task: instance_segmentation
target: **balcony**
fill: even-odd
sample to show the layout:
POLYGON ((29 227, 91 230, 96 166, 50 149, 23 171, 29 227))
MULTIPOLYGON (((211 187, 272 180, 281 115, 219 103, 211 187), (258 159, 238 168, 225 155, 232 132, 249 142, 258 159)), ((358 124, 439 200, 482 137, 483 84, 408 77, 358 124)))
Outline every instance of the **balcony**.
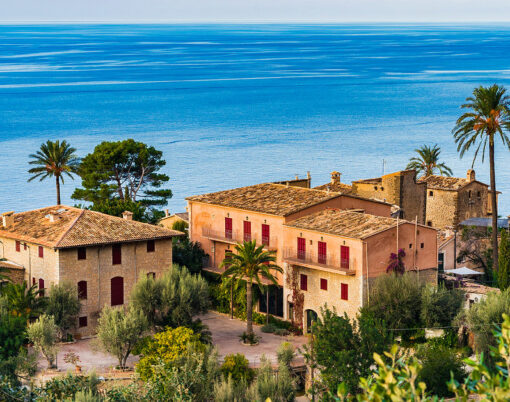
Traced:
POLYGON ((355 275, 355 271, 350 261, 346 260, 339 261, 338 259, 334 259, 329 255, 318 255, 317 253, 308 251, 304 252, 291 249, 284 249, 283 261, 293 265, 302 266, 313 269, 317 269, 329 272, 347 275, 355 275))
POLYGON ((211 240, 229 244, 234 244, 243 243, 243 241, 247 241, 256 240, 258 244, 263 244, 265 249, 273 250, 277 250, 277 237, 268 237, 264 236, 261 240, 257 234, 245 234, 241 232, 222 230, 216 230, 209 227, 202 227, 202 236, 207 238, 211 240))

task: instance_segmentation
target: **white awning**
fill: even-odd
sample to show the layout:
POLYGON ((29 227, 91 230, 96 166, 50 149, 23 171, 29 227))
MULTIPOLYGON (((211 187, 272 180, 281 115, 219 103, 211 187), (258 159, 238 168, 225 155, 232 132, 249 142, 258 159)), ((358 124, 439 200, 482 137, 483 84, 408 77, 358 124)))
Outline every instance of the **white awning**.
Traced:
POLYGON ((471 269, 467 267, 460 267, 460 268, 449 270, 445 270, 445 273, 450 274, 463 276, 470 275, 483 275, 483 273, 471 269))

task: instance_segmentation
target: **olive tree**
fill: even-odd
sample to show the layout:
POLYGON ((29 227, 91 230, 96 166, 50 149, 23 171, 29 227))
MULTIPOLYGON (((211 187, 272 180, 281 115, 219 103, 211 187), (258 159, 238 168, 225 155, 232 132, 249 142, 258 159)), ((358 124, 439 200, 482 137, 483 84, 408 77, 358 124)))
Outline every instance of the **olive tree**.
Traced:
POLYGON ((53 317, 46 314, 43 314, 34 322, 28 326, 27 333, 29 340, 33 343, 35 348, 39 350, 46 359, 48 363, 48 368, 54 368, 56 364, 54 364, 57 354, 57 349, 56 345, 58 328, 53 317))
POLYGON ((54 316, 55 323, 58 328, 58 334, 60 339, 64 339, 68 330, 75 327, 77 318, 81 308, 81 304, 78 297, 77 288, 68 282, 64 282, 57 285, 52 285, 50 291, 47 301, 46 310, 46 314, 54 316))

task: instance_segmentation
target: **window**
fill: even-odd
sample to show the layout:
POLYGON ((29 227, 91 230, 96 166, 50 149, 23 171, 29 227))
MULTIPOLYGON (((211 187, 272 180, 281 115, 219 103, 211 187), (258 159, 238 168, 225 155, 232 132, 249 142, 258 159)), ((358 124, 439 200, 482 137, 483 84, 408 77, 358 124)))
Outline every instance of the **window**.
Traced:
POLYGON ((421 243, 420 246, 421 249, 425 248, 424 247, 424 243, 421 243))
POLYGON ((26 251, 28 246, 27 245, 25 242, 24 245, 23 244, 24 247, 25 252, 26 251))
POLYGON ((122 256, 121 249, 121 245, 113 245, 112 248, 112 265, 117 265, 122 263, 122 256))
POLYGON ((32 285, 36 285, 36 279, 34 276, 32 279, 32 285))
POLYGON ((477 197, 480 198, 481 198, 481 193, 479 190, 477 193, 477 197))
POLYGON ((119 305, 123 305, 124 303, 124 292, 123 277, 115 277, 111 279, 111 305, 114 306, 119 305))
POLYGON ((85 247, 81 247, 77 249, 77 259, 80 260, 86 260, 86 249, 85 247))
POLYGON ((438 256, 438 270, 439 272, 443 272, 444 270, 444 253, 439 253, 438 256))
POLYGON ((16 241, 15 244, 15 248, 16 252, 20 252, 21 248, 21 243, 18 241, 16 241))
POLYGON ((77 286, 78 288, 78 298, 82 300, 86 300, 87 298, 87 281, 79 281, 77 286))
POLYGON ((348 300, 348 284, 341 283, 341 299, 344 300, 348 300))
POLYGON ((243 221, 243 225, 244 241, 251 241, 251 222, 249 221, 243 221))
POLYGON ((156 273, 154 272, 151 272, 147 273, 147 278, 151 279, 155 279, 156 277, 156 273))
POLYGON ((266 245, 266 246, 270 244, 270 226, 266 224, 262 224, 262 244, 266 245))
POLYGON ((38 254, 39 258, 43 258, 44 256, 44 248, 41 246, 39 246, 38 249, 38 254))
POLYGON ((38 285, 39 293, 40 296, 44 296, 45 294, 44 288, 45 290, 44 283, 44 279, 40 278, 38 281, 38 285))
POLYGON ((412 247, 412 243, 409 244, 409 249, 413 248, 412 247))
POLYGON ((80 328, 85 327, 89 326, 88 325, 88 321, 87 316, 81 316, 83 317, 79 317, 79 326, 80 328))
POLYGON ((307 275, 301 274, 300 275, 300 289, 304 291, 307 291, 307 275))
POLYGON ((319 241, 318 244, 318 263, 322 264, 326 264, 326 259, 327 250, 326 252, 327 247, 325 242, 319 241))
POLYGON ((232 218, 226 217, 225 218, 225 238, 232 239, 232 218))
POLYGON ((155 241, 153 240, 148 240, 147 243, 147 250, 148 254, 150 252, 154 252, 155 250, 155 241))
POLYGON ((429 196, 432 197, 433 197, 433 191, 429 191, 429 196))
POLYGON ((328 284, 327 279, 325 279, 321 278, 320 281, 320 289, 322 290, 326 290, 326 292, 328 288, 328 284))
POLYGON ((432 226, 432 221, 427 221, 427 226, 433 227, 432 226))
POLYGON ((306 241, 304 238, 300 237, 296 239, 297 240, 298 258, 304 260, 306 256, 306 241))
POLYGON ((350 259, 350 251, 348 246, 341 246, 341 268, 348 269, 350 268, 350 263, 349 265, 350 259))
POLYGON ((468 197, 470 200, 472 196, 472 192, 470 189, 468 192, 468 197))

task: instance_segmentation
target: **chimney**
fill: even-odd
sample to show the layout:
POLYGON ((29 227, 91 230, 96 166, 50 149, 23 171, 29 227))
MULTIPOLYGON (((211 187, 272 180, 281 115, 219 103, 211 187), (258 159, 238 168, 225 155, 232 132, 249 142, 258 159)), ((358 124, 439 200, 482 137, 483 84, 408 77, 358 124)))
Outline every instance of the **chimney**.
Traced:
POLYGON ((299 180, 299 177, 296 173, 295 178, 295 180, 299 180))
POLYGON ((55 215, 51 213, 47 215, 48 218, 51 223, 54 223, 55 221, 55 215))
POLYGON ((132 212, 128 211, 124 211, 122 214, 122 218, 126 220, 132 220, 133 214, 132 212))
POLYGON ((341 182, 341 173, 340 173, 336 171, 332 171, 334 172, 331 172, 331 184, 337 184, 341 182))
POLYGON ((165 209, 165 217, 168 217, 169 215, 169 209, 165 209))
POLYGON ((2 224, 4 228, 7 228, 13 225, 14 223, 14 211, 10 211, 2 214, 2 224))
POLYGON ((467 179, 470 183, 471 182, 476 180, 475 171, 473 169, 469 169, 467 172, 467 179))

